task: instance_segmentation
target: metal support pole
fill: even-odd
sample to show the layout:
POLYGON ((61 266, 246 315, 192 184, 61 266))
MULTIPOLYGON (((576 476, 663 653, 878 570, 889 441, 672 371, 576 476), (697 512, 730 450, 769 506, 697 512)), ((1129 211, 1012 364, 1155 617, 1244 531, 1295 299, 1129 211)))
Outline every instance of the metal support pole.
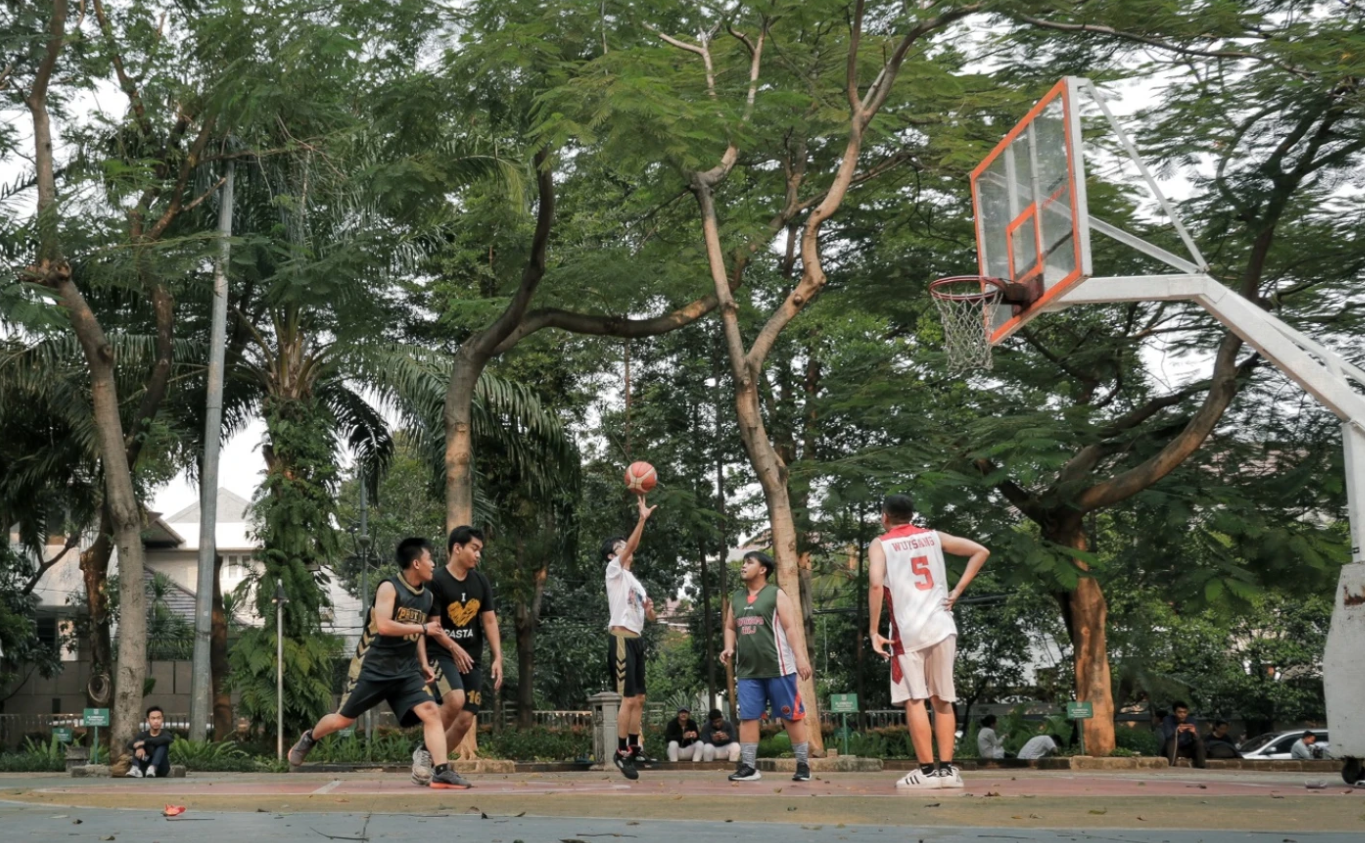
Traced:
POLYGON ((276 594, 274 601, 276 605, 277 671, 277 759, 284 759, 284 709, 285 705, 283 687, 283 606, 287 602, 281 580, 277 579, 276 594))
POLYGON ((216 511, 222 417, 228 290, 228 268, 233 207, 234 165, 230 160, 226 166, 225 180, 221 190, 218 214, 218 254, 215 262, 208 370, 203 460, 200 473, 200 520, 194 642, 193 647, 189 739, 204 742, 211 714, 211 661, 212 605, 216 556, 216 511))
MULTIPOLYGON (((369 620, 370 597, 368 583, 368 562, 371 540, 368 531, 368 507, 366 478, 363 472, 360 476, 359 502, 360 532, 358 540, 361 559, 360 584, 360 620, 362 637, 369 620)), ((364 733, 368 744, 373 738, 373 711, 367 710, 364 715, 364 733)))

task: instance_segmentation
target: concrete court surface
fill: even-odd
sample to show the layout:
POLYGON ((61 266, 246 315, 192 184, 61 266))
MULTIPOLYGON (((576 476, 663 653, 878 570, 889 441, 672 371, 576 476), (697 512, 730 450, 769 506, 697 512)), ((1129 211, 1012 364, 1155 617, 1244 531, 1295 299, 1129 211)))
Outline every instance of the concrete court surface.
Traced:
POLYGON ((432 791, 416 787, 402 774, 193 775, 181 780, 73 779, 64 776, 0 775, 0 840, 187 841, 194 843, 270 843, 274 841, 377 840, 435 836, 486 843, 613 843, 638 839, 715 841, 741 838, 759 843, 919 841, 938 843, 965 841, 1072 841, 1090 843, 1359 843, 1365 830, 1365 789, 1348 788, 1337 778, 1299 774, 1175 770, 1131 772, 997 771, 964 774, 965 789, 898 794, 893 785, 898 774, 823 774, 804 784, 774 772, 753 783, 729 783, 720 772, 645 772, 637 783, 606 773, 475 775, 473 791, 432 791), (159 814, 165 804, 187 805, 187 813, 169 821, 159 814))

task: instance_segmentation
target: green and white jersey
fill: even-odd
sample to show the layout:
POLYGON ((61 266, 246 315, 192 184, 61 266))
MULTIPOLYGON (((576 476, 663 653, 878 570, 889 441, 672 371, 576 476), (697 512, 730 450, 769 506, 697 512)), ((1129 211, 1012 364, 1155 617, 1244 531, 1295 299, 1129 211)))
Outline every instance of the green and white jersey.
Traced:
POLYGON ((777 611, 779 590, 776 585, 769 584, 755 594, 750 594, 747 589, 741 589, 732 596, 731 604, 736 630, 735 674, 737 678, 773 678, 796 673, 796 662, 777 611))

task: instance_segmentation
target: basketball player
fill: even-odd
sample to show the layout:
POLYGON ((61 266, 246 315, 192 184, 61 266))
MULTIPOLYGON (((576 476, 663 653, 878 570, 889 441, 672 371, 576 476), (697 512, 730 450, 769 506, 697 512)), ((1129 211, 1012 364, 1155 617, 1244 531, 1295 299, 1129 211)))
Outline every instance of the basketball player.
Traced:
MULTIPOLYGON (((441 701, 442 718, 446 729, 448 750, 455 751, 476 721, 481 708, 482 672, 481 664, 485 637, 494 656, 489 669, 495 690, 500 689, 503 679, 501 643, 492 587, 486 576, 477 569, 484 543, 483 532, 468 526, 460 526, 450 533, 448 539, 448 564, 436 570, 429 586, 433 596, 432 617, 441 623, 442 635, 429 637, 427 649, 436 673, 434 688, 441 701)), ((433 759, 423 741, 414 753, 412 775, 415 784, 424 785, 431 777, 433 759)))
MULTIPOLYGON (((434 679, 434 672, 426 660, 425 635, 440 632, 440 622, 428 621, 432 598, 426 586, 432 579, 434 567, 430 543, 420 538, 408 538, 399 543, 396 554, 401 573, 380 583, 353 659, 338 711, 325 717, 303 734, 287 755, 292 769, 301 766, 318 739, 350 726, 361 714, 386 700, 404 728, 422 722, 428 745, 442 758, 446 758, 445 737, 440 710, 427 684, 434 679)), ((469 786, 446 762, 436 767, 428 786, 439 789, 465 789, 469 786)))
POLYGON ((974 541, 911 525, 913 502, 907 495, 889 495, 884 500, 882 521, 887 532, 871 542, 869 550, 869 579, 870 635, 873 649, 891 662, 891 696, 893 704, 904 704, 912 741, 920 768, 909 772, 896 783, 899 789, 962 788, 961 772, 952 764, 956 725, 953 703, 956 699, 953 677, 957 630, 950 610, 986 562, 990 551, 974 541), (966 568, 953 591, 947 591, 944 552, 969 557, 966 568), (890 610, 890 636, 882 636, 879 630, 883 596, 890 610), (932 729, 923 703, 928 699, 935 713, 932 729), (933 737, 937 736, 940 766, 934 767, 933 737))
POLYGON ((734 657, 740 715, 741 758, 737 770, 728 777, 732 781, 752 781, 762 779, 756 767, 760 720, 770 703, 773 715, 782 717, 796 757, 796 770, 792 781, 809 781, 810 773, 804 706, 797 685, 797 676, 807 680, 812 674, 805 647, 802 619, 786 594, 769 581, 775 570, 774 560, 765 553, 751 551, 744 555, 740 576, 745 585, 732 596, 724 627, 725 647, 719 659, 725 665, 734 657))
POLYGON ((612 761, 628 780, 638 780, 637 764, 645 757, 640 739, 642 715, 646 692, 644 643, 641 637, 645 620, 656 620, 653 604, 642 585, 632 572, 633 556, 638 547, 646 522, 657 507, 647 507, 644 495, 638 497, 639 520, 629 538, 613 537, 602 542, 601 554, 607 563, 605 580, 610 610, 608 650, 608 669, 622 700, 617 722, 618 746, 612 761))

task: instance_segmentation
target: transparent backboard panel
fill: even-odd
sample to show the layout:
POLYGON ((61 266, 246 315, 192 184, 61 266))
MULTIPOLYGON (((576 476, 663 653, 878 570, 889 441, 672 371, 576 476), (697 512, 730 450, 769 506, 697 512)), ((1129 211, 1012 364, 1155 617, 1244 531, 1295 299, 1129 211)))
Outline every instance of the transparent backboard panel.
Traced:
POLYGON ((1085 227, 1084 170, 1080 157, 1079 121, 1073 113, 1070 80, 1061 81, 1022 119, 972 174, 980 274, 1032 286, 1037 298, 1030 306, 998 305, 987 314, 992 343, 1002 340, 1089 272, 1089 237, 1085 227))

